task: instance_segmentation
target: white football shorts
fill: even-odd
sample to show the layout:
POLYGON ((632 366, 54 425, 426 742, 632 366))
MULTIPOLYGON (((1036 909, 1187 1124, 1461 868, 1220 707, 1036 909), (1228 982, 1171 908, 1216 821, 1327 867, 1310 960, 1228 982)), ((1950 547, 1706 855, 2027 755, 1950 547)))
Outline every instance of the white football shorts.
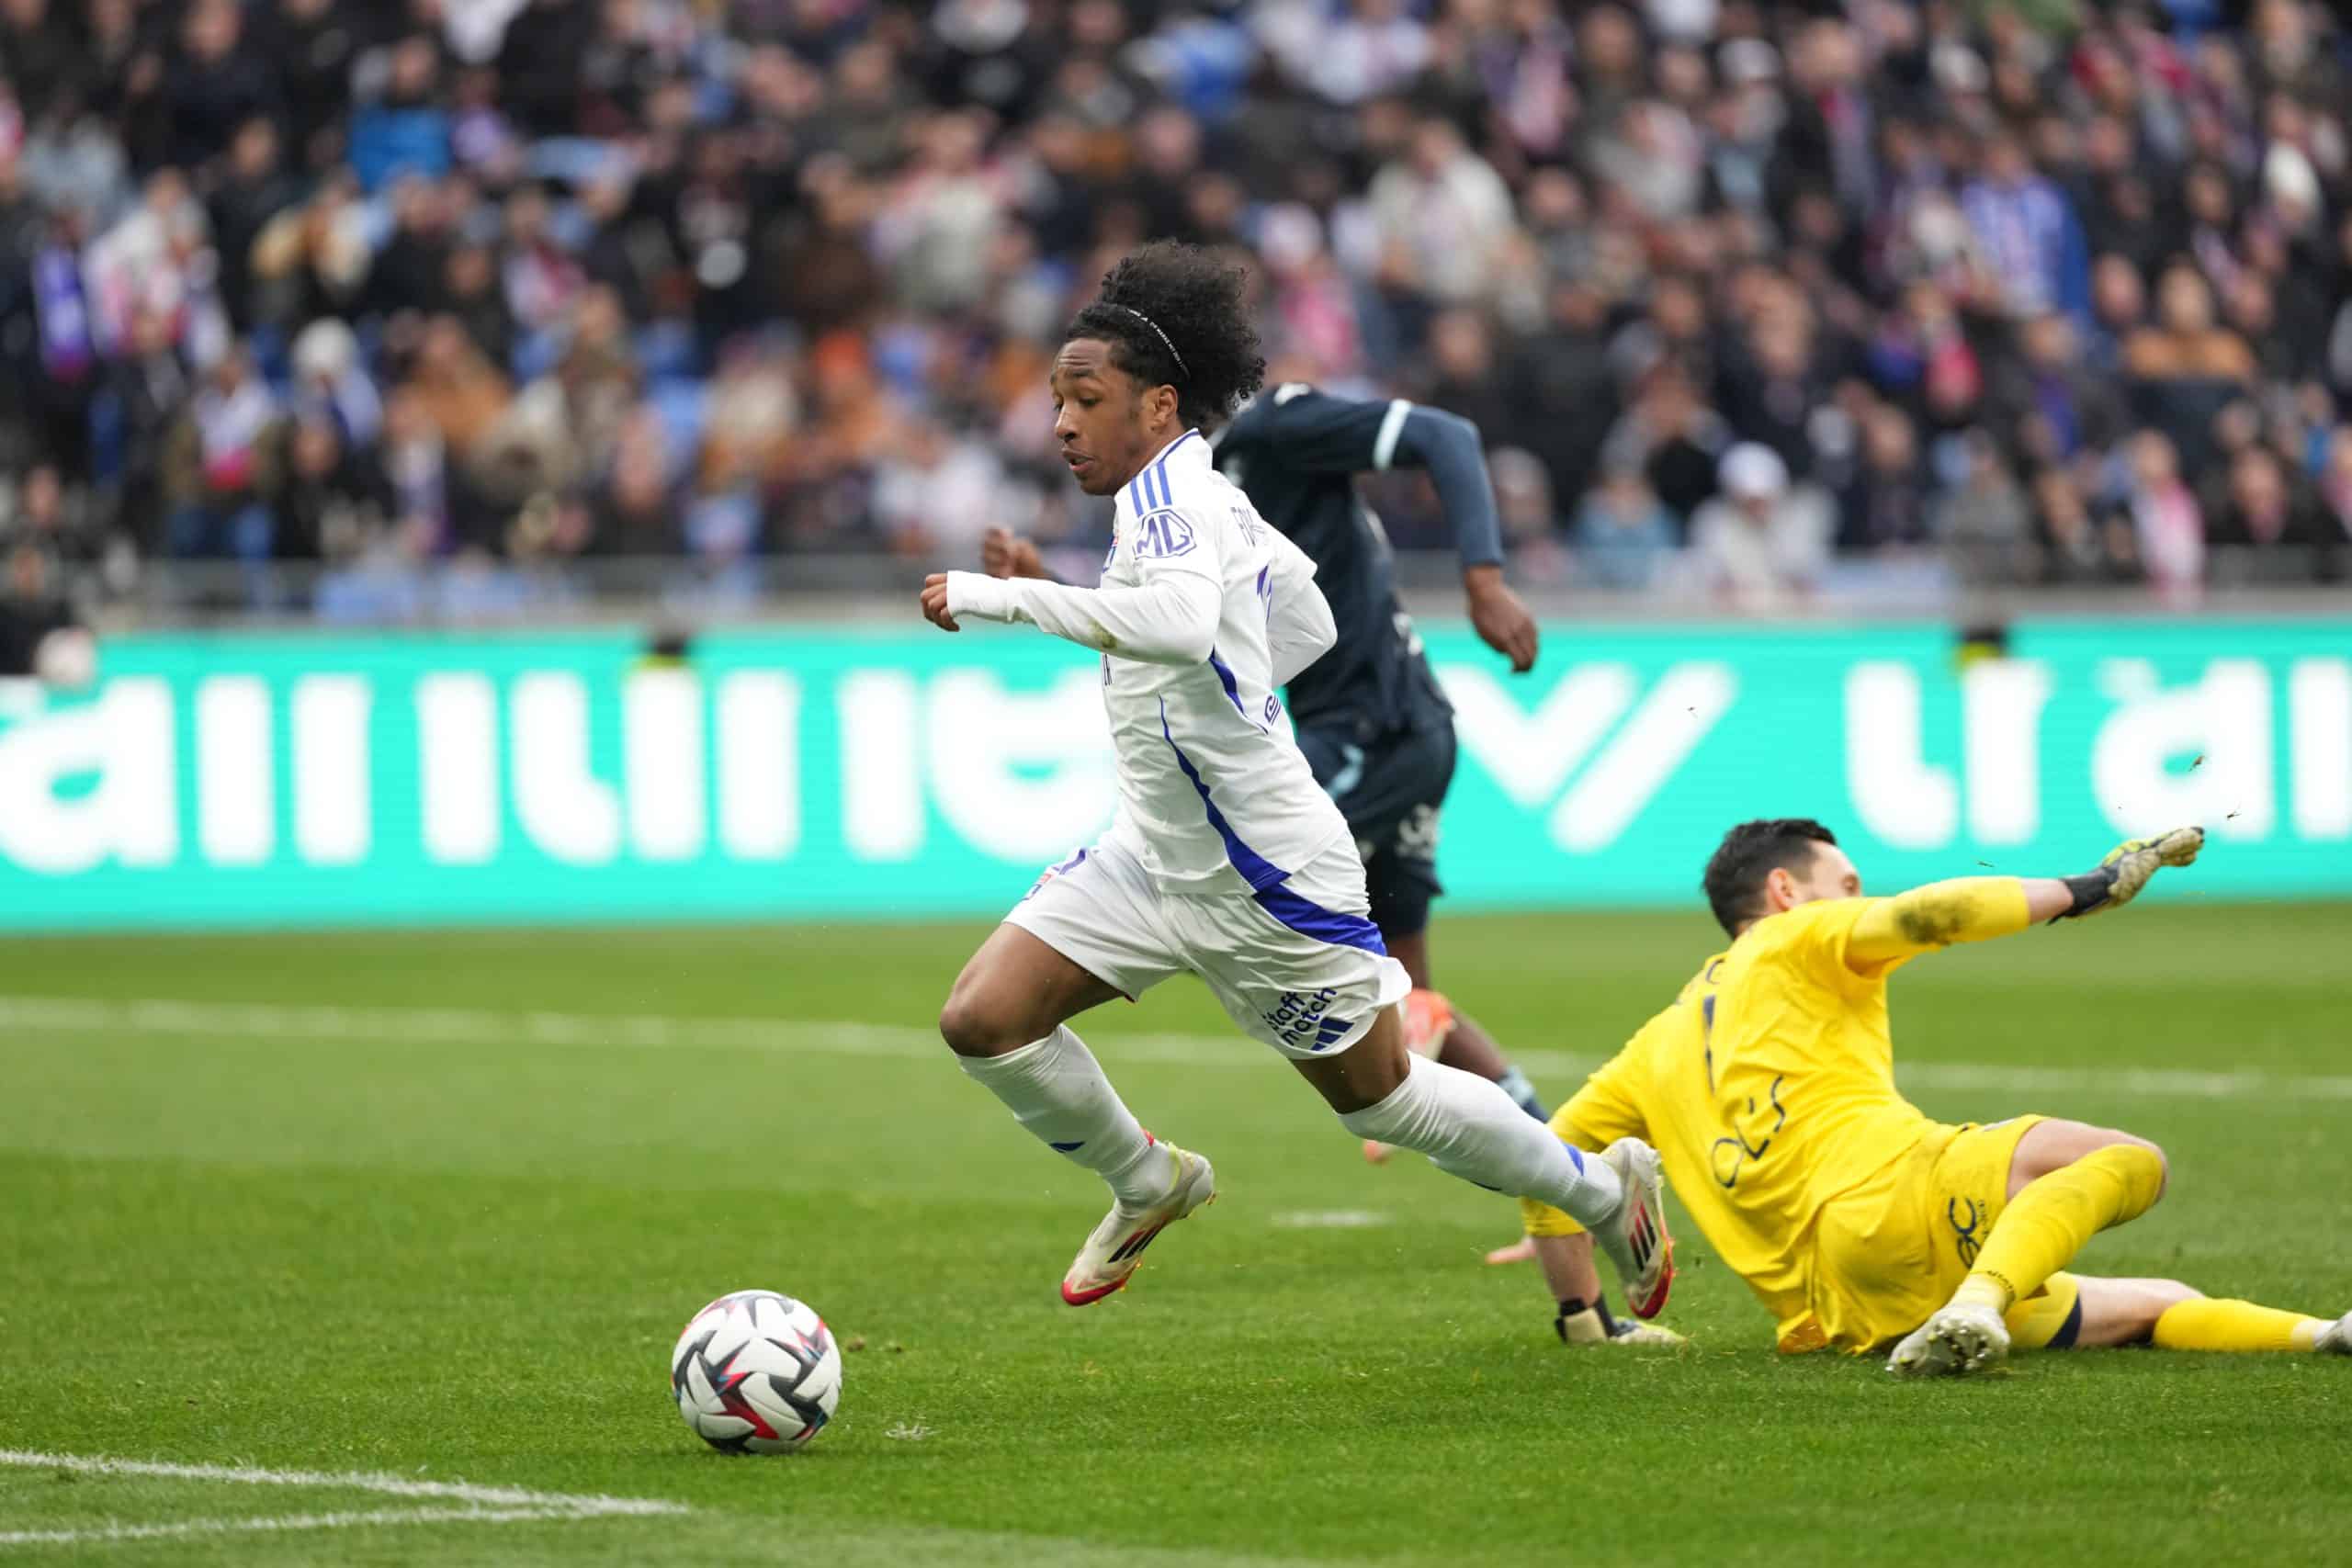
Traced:
POLYGON ((1088 847, 1046 871, 1005 918, 1131 998, 1182 971, 1199 975, 1242 1031, 1294 1059, 1307 1060, 1345 1051, 1366 1033, 1381 1010, 1403 1001, 1411 987, 1402 965, 1388 954, 1369 919, 1363 865, 1351 841, 1342 837, 1284 881, 1261 892, 1183 896, 1161 893, 1134 853, 1109 840, 1088 847))

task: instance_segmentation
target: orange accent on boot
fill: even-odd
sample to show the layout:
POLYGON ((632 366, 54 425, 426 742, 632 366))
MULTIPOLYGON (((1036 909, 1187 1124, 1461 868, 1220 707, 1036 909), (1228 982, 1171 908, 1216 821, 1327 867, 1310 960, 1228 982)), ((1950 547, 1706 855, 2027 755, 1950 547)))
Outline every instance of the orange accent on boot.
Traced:
POLYGON ((1444 995, 1432 989, 1413 989, 1403 1003, 1405 1041, 1408 1050, 1424 1056, 1435 1058, 1457 1021, 1450 1002, 1444 995))

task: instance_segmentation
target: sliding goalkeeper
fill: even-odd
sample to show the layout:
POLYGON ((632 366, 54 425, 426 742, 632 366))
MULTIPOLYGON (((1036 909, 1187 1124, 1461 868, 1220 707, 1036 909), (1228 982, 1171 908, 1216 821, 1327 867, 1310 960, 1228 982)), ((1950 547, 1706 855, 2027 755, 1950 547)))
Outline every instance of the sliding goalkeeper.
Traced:
MULTIPOLYGON (((1715 916, 1734 940, 1551 1120, 1565 1142, 1596 1151, 1624 1136, 1656 1145, 1673 1187, 1713 1246, 1776 1316, 1781 1350, 1892 1348, 1889 1371, 1913 1376, 1973 1373, 2002 1364, 2012 1348, 2089 1348, 2146 1342, 2178 1349, 2352 1352, 2352 1314, 2334 1322, 2235 1300, 2212 1300, 2177 1281, 2078 1277, 2065 1268, 2095 1233, 2143 1215, 2163 1193, 2168 1169, 2159 1148, 2132 1134, 2032 1114, 1984 1125, 1937 1123, 1906 1101, 1894 1088, 1885 980, 1918 954, 2121 908, 2163 867, 2190 864, 2204 839, 2194 827, 2121 845, 2093 873, 2064 879, 1974 877, 1930 885, 1891 898, 1864 898, 1855 865, 1820 823, 1793 818, 1747 822, 1730 830, 1709 863, 1704 885, 1715 916)), ((1557 1211, 1529 1201, 1525 1219, 1556 1297, 1572 1266, 1574 1224, 1557 1211)))

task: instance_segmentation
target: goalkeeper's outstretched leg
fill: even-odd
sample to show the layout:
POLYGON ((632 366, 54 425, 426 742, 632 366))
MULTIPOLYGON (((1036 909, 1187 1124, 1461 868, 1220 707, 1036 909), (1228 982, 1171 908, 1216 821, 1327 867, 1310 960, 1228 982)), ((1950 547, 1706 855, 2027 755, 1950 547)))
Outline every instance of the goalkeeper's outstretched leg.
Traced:
POLYGON ((2096 1232, 2141 1216, 2164 1194, 2169 1168, 2157 1145, 2132 1134, 2069 1121, 2036 1120, 2018 1139, 2010 1163, 2007 1201, 1951 1300, 1894 1348, 1888 1370, 1904 1375, 1964 1375, 1996 1368, 2016 1348, 2085 1348, 2148 1343, 2169 1348, 2230 1351, 2308 1350, 2340 1352, 2347 1348, 2346 1319, 2327 1320, 2237 1300, 2214 1300, 2179 1280, 2075 1276, 2064 1268, 2096 1232))

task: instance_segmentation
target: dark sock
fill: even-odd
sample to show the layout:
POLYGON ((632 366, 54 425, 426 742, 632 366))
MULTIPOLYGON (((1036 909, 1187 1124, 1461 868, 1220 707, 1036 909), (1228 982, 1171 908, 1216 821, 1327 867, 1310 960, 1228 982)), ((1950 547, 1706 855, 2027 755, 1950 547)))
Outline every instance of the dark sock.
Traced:
POLYGON ((1514 1066, 1508 1066, 1502 1077, 1497 1080, 1498 1084, 1524 1112, 1540 1122, 1549 1122, 1549 1112, 1543 1105, 1533 1087, 1523 1072, 1514 1066))

